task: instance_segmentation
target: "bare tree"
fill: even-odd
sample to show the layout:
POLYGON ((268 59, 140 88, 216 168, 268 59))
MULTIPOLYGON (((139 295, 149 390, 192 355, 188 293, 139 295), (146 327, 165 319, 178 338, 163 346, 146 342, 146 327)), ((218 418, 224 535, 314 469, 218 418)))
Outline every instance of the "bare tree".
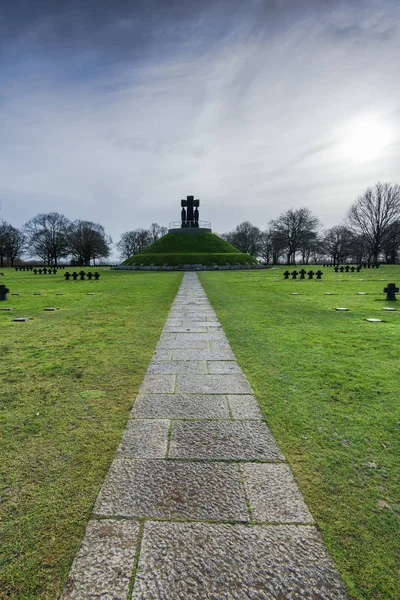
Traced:
POLYGON ((273 258, 273 243, 268 231, 262 232, 262 237, 260 245, 259 254, 260 257, 267 265, 272 264, 273 258))
POLYGON ((319 255, 322 245, 321 239, 315 231, 309 231, 307 235, 305 232, 300 244, 299 250, 301 254, 303 264, 309 264, 311 258, 319 255))
POLYGON ((253 225, 247 220, 236 227, 233 231, 223 234, 220 236, 242 252, 257 257, 260 252, 262 240, 262 233, 259 228, 253 225))
POLYGON ((6 253, 7 233, 7 229, 9 225, 8 223, 2 220, 1 222, 0 220, 0 267, 1 269, 4 265, 4 260, 6 257, 6 253))
POLYGON ((155 242, 161 237, 167 234, 168 231, 166 227, 162 226, 161 226, 157 223, 152 223, 149 229, 149 233, 150 243, 154 243, 155 242))
POLYGON ((74 260, 78 265, 89 266, 92 260, 94 265, 97 258, 107 258, 110 254, 110 247, 112 243, 111 237, 106 234, 103 226, 97 223, 80 220, 75 220, 71 225, 68 236, 68 252, 73 256, 74 260))
POLYGON ((285 249, 285 243, 281 236, 271 229, 268 229, 262 233, 261 246, 260 244, 259 256, 268 264, 277 264, 280 258, 283 254, 285 249))
POLYGON ((301 248, 316 232, 319 226, 319 222, 318 218, 312 215, 311 211, 307 208, 303 207, 298 209, 290 209, 281 215, 276 219, 271 221, 270 225, 272 230, 275 234, 279 235, 280 239, 284 242, 288 265, 296 263, 296 254, 301 248))
POLYGON ((32 254, 36 255, 43 261, 48 264, 56 266, 59 259, 69 254, 68 245, 68 236, 70 225, 70 221, 63 215, 56 212, 45 214, 39 214, 31 219, 24 225, 23 230, 27 237, 28 247, 32 254))
MULTIPOLYGON (((4 231, 3 246, 3 250, 4 256, 10 265, 13 266, 16 259, 19 258, 23 251, 25 246, 25 237, 23 233, 18 229, 9 224, 5 224, 4 231)), ((3 257, 0 249, 0 258, 1 266, 3 266, 3 257)), ((1 241, 2 236, 1 232, 3 228, 0 225, 0 239, 1 241)), ((0 248, 3 243, 0 241, 0 248)))
POLYGON ((117 248, 120 253, 122 259, 126 259, 135 254, 137 254, 142 251, 152 243, 151 238, 150 230, 142 229, 137 229, 132 231, 126 232, 122 234, 121 239, 117 244, 117 248))
POLYGON ((386 263, 391 264, 395 264, 398 260, 400 248, 400 220, 396 220, 389 228, 387 239, 383 242, 383 251, 385 258, 386 263))
POLYGON ((378 262, 379 256, 385 245, 393 234, 393 224, 400 219, 400 186, 387 183, 377 183, 373 188, 369 188, 353 203, 348 212, 348 221, 354 232, 363 237, 369 249, 369 253, 375 264, 378 262))
POLYGON ((331 228, 326 231, 323 237, 322 244, 323 249, 326 255, 330 257, 335 264, 343 263, 347 259, 354 253, 354 249, 355 237, 353 232, 348 228, 342 225, 338 225, 331 228))

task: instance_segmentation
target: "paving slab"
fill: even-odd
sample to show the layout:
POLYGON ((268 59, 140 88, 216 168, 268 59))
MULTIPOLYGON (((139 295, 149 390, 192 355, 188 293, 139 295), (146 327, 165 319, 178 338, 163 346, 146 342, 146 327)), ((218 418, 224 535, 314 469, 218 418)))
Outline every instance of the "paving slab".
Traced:
POLYGON ((166 332, 163 331, 160 336, 159 341, 162 342, 169 341, 173 341, 177 339, 177 335, 176 333, 166 332))
POLYGON ((225 333, 224 334, 223 330, 219 331, 202 333, 177 333, 176 338, 178 341, 183 340, 219 340, 224 339, 222 340, 227 340, 225 333))
POLYGON ((175 383, 176 375, 169 375, 155 374, 147 373, 144 378, 141 386, 138 393, 152 393, 156 392, 161 393, 173 393, 175 388, 175 383))
POLYGON ((220 339, 214 339, 210 340, 209 345, 209 346, 212 350, 225 349, 231 349, 231 347, 229 341, 222 338, 220 339))
POLYGON ((133 521, 123 521, 111 520, 93 520, 89 522, 81 547, 73 562, 64 590, 61 596, 61 600, 96 600, 101 599, 126 600, 128 596, 130 579, 135 559, 140 523, 133 521))
POLYGON ((184 333, 207 333, 207 327, 205 326, 199 326, 196 324, 192 324, 191 326, 185 325, 187 326, 183 326, 167 325, 165 326, 163 331, 167 332, 184 333))
POLYGON ((182 327, 190 326, 190 324, 195 324, 196 327, 202 327, 206 328, 211 327, 221 328, 220 322, 216 321, 205 321, 203 316, 202 319, 204 320, 194 321, 192 319, 188 320, 183 320, 181 326, 182 324, 182 327))
POLYGON ((262 420, 263 420, 263 416, 257 401, 253 395, 228 395, 228 402, 234 419, 262 420))
POLYGON ((172 356, 172 350, 166 350, 158 349, 156 350, 155 350, 152 357, 152 361, 166 361, 171 360, 172 356))
POLYGON ((209 361, 216 360, 231 360, 235 358, 234 354, 230 348, 214 350, 206 349, 189 349, 177 349, 173 351, 172 358, 174 360, 205 360, 209 361))
POLYGON ((184 518, 202 520, 222 520, 249 521, 249 516, 239 470, 237 464, 199 462, 184 462, 160 460, 145 460, 115 459, 106 478, 95 504, 94 513, 100 516, 148 517, 153 518, 184 518))
POLYGON ((320 535, 314 527, 289 525, 276 526, 262 525, 250 526, 235 524, 149 522, 145 524, 140 557, 133 591, 132 600, 162 599, 167 600, 211 599, 218 600, 347 600, 347 595, 344 586, 330 557, 325 548, 320 535))
POLYGON ((284 460, 284 456, 267 426, 265 422, 247 421, 173 421, 169 453, 169 458, 192 459, 246 460, 284 460))
POLYGON ((248 500, 251 507, 251 513, 254 520, 268 522, 295 523, 313 523, 313 518, 306 505, 289 466, 285 464, 260 464, 253 463, 242 465, 244 482, 248 500))
POLYGON ((188 373, 201 374, 207 374, 207 365, 205 360, 192 361, 180 360, 182 361, 174 360, 173 361, 159 362, 151 362, 148 368, 148 373, 159 374, 184 374, 188 373))
POLYGON ((133 420, 129 420, 119 447, 118 452, 123 454, 132 458, 166 458, 168 442, 168 434, 170 426, 170 421, 161 419, 155 420, 144 420, 137 419, 133 420))
POLYGON ((165 323, 166 326, 170 326, 174 325, 177 326, 181 326, 183 325, 183 321, 182 318, 167 318, 166 322, 165 323))
POLYGON ((190 374, 186 375, 177 375, 176 389, 178 393, 180 392, 213 394, 251 394, 252 390, 246 378, 243 374, 207 375, 201 375, 190 374))
POLYGON ((236 361, 212 361, 206 365, 210 374, 221 374, 238 373, 242 374, 242 370, 236 361))
MULTIPOLYGON (((210 348, 210 342, 207 340, 193 340, 191 339, 185 340, 181 340, 163 341, 165 340, 160 341, 157 345, 157 350, 162 349, 181 349, 188 348, 199 349, 203 349, 210 348)), ((226 346, 229 347, 229 344, 226 346)))
POLYGON ((228 403, 225 395, 206 395, 184 394, 145 394, 138 395, 131 413, 131 418, 154 418, 177 419, 229 419, 228 403))

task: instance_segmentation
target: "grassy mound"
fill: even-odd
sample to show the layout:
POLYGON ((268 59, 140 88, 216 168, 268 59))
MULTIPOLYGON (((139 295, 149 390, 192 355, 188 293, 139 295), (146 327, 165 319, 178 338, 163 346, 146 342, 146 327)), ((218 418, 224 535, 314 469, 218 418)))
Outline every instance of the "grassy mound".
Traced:
POLYGON ((190 264, 196 264, 211 265, 214 263, 219 265, 232 264, 257 264, 257 261, 251 256, 243 253, 230 244, 213 233, 203 232, 193 234, 183 233, 170 233, 164 236, 140 253, 132 256, 122 263, 124 265, 162 265, 167 264, 171 266, 190 264))

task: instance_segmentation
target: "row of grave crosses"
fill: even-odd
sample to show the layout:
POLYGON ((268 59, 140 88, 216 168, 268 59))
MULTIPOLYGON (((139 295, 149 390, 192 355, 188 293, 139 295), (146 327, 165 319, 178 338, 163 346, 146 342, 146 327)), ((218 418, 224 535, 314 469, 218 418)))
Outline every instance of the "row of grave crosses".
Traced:
POLYGON ((378 269, 380 265, 378 264, 380 263, 373 264, 375 263, 364 263, 356 265, 357 266, 344 265, 340 266, 339 264, 328 263, 330 264, 324 264, 321 266, 326 267, 333 267, 336 273, 338 269, 342 272, 344 271, 349 272, 351 269, 353 273, 355 269, 359 272, 362 268, 366 269, 367 268, 378 269))
POLYGON ((66 281, 70 281, 71 276, 74 281, 78 280, 78 276, 80 281, 81 280, 85 280, 85 276, 86 274, 88 280, 92 280, 93 279, 97 281, 100 277, 100 274, 97 272, 93 273, 88 271, 87 275, 84 271, 80 271, 79 273, 73 272, 72 274, 68 272, 67 271, 64 275, 66 281))
POLYGON ((181 228, 194 227, 199 227, 199 209, 198 211, 199 203, 199 199, 194 199, 194 196, 187 196, 186 200, 184 199, 181 200, 181 205, 182 209, 181 214, 181 228))
POLYGON ((305 279, 305 275, 307 275, 309 279, 313 279, 314 274, 316 275, 316 279, 320 280, 322 278, 323 272, 319 270, 315 273, 311 270, 307 272, 305 269, 301 269, 299 272, 295 270, 291 274, 288 270, 283 273, 285 279, 289 279, 290 274, 291 275, 293 279, 297 279, 297 275, 300 275, 300 279, 305 279))
POLYGON ((360 272, 362 267, 361 265, 355 266, 351 266, 348 265, 344 266, 336 266, 334 267, 334 271, 336 272, 340 271, 341 273, 345 272, 347 273, 351 271, 352 273, 356 271, 359 272, 360 272))
POLYGON ((55 274, 57 273, 57 269, 56 268, 50 269, 52 268, 48 268, 38 269, 35 268, 34 267, 33 272, 36 276, 36 274, 42 275, 40 274, 55 274))
MULTIPOLYGON (((22 265, 24 266, 17 266, 15 267, 15 271, 32 271, 36 274, 39 270, 39 269, 32 266, 22 265)), ((49 274, 51 272, 55 273, 58 269, 64 269, 65 267, 66 266, 61 266, 59 267, 49 267, 45 267, 40 271, 44 273, 45 275, 48 270, 49 274)))

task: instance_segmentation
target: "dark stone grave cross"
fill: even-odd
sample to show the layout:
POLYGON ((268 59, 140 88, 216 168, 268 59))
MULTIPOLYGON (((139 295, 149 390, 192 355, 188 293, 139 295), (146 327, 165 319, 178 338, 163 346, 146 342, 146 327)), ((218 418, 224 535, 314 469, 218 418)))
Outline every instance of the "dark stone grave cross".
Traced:
POLYGON ((340 270, 341 274, 342 273, 344 272, 344 268, 342 265, 339 270, 340 270))
POLYGON ((97 281, 100 277, 100 274, 97 272, 95 272, 93 276, 95 277, 93 278, 97 281))
POLYGON ((33 269, 33 272, 36 276, 37 272, 37 269, 35 269, 37 268, 33 269))
POLYGON ((308 279, 313 279, 314 272, 311 270, 306 274, 308 275, 308 279))
POLYGON ((350 269, 353 274, 354 272, 356 268, 357 267, 351 266, 351 269, 350 269))
POLYGON ((301 269, 300 272, 300 279, 305 279, 306 271, 305 269, 301 269))
POLYGON ((43 269, 43 274, 47 274, 47 270, 45 266, 43 269))
POLYGON ((92 272, 88 272, 87 274, 87 278, 90 282, 91 281, 93 277, 93 273, 92 272))
POLYGON ((291 275, 292 275, 292 279, 296 279, 298 274, 299 273, 295 270, 294 270, 291 275))
POLYGON ((69 272, 67 272, 69 271, 65 272, 64 276, 67 282, 69 280, 71 276, 69 272))
POLYGON ((79 272, 80 280, 84 280, 85 279, 85 275, 86 273, 82 270, 79 272))
POLYGON ((287 269, 283 274, 284 275, 284 279, 287 279, 285 280, 289 279, 290 273, 287 269))
POLYGON ((396 295, 399 291, 399 289, 394 282, 387 285, 387 286, 383 291, 387 294, 386 296, 386 300, 391 301, 395 301, 397 300, 396 295))
POLYGON ((317 280, 321 280, 323 273, 322 271, 318 270, 316 273, 316 278, 317 280))
POLYGON ((72 276, 74 281, 76 281, 78 277, 78 273, 74 272, 73 271, 72 276))
POLYGON ((346 273, 348 273, 350 269, 350 266, 348 265, 346 265, 345 270, 346 273))
POLYGON ((42 269, 39 269, 38 272, 40 276, 42 273, 42 269))
POLYGON ((4 284, 0 285, 0 301, 6 301, 7 299, 7 295, 10 291, 4 284))
POLYGON ((334 269, 335 272, 337 273, 339 269, 339 267, 337 266, 335 266, 334 269))

